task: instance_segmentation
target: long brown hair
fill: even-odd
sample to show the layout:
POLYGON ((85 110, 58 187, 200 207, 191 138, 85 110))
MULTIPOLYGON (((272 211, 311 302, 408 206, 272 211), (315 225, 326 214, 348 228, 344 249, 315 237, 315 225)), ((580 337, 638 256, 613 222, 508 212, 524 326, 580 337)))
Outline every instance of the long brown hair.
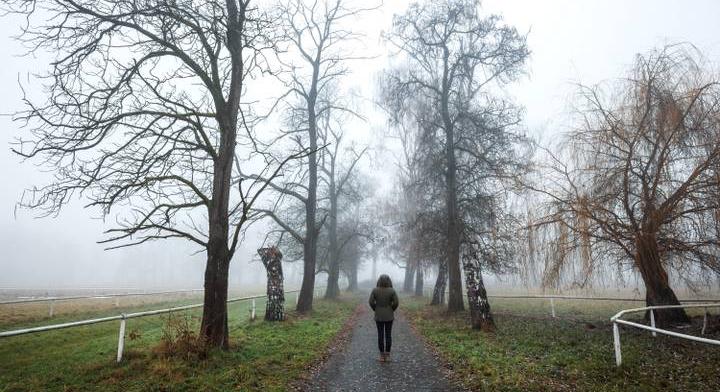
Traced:
POLYGON ((392 288, 392 282, 389 276, 385 274, 381 274, 377 282, 377 287, 392 288))

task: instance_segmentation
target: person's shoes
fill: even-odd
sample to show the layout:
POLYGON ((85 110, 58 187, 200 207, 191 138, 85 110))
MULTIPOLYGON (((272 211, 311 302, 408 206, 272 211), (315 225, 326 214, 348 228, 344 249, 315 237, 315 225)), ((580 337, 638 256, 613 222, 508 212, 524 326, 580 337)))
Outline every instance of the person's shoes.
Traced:
POLYGON ((385 357, 384 353, 380 353, 380 356, 378 360, 381 362, 385 362, 385 357))
POLYGON ((385 362, 389 362, 391 361, 390 356, 390 352, 386 352, 384 353, 385 357, 385 361, 384 359, 385 362))

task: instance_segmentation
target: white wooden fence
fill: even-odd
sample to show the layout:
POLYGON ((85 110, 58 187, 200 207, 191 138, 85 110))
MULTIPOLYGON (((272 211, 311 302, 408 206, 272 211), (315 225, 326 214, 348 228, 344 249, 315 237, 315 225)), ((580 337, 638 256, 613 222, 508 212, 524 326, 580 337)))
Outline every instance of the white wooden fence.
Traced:
MULTIPOLYGON (((76 321, 72 322, 36 327, 13 330, 0 332, 0 338, 41 332, 45 331, 62 329, 106 322, 120 320, 117 354, 116 359, 119 363, 122 359, 124 347, 126 324, 129 319, 170 313, 202 307, 202 303, 169 308, 131 313, 125 313, 118 315, 100 318, 76 321)), ((247 296, 228 299, 227 303, 237 302, 251 300, 252 302, 250 313, 251 320, 255 318, 256 309, 255 304, 255 299, 267 297, 265 293, 261 295, 247 296)), ((297 305, 300 290, 291 290, 284 293, 298 293, 294 296, 297 305)), ((319 287, 314 290, 314 297, 318 296, 323 287, 319 287)), ((71 297, 63 297, 63 299, 67 299, 71 297)))
MULTIPOLYGON (((613 336, 616 364, 619 367, 622 363, 622 359, 619 324, 651 331, 653 336, 656 337, 658 333, 699 342, 709 344, 720 345, 720 340, 709 339, 657 328, 655 324, 655 320, 654 311, 660 309, 687 308, 704 308, 704 312, 703 325, 701 335, 705 334, 707 328, 708 316, 707 308, 720 308, 720 303, 717 302, 713 303, 707 303, 680 305, 652 306, 646 307, 622 310, 609 319, 613 322, 613 336), (650 326, 621 319, 626 314, 642 312, 650 311, 650 326)), ((680 301, 684 303, 689 301, 680 301)))
POLYGON ((92 295, 75 296, 53 297, 31 298, 4 301, 0 302, 0 305, 14 305, 30 303, 48 302, 48 313, 49 317, 54 317, 54 309, 56 302, 85 299, 102 299, 115 298, 115 307, 119 307, 120 303, 120 298, 134 296, 144 296, 159 295, 183 293, 201 292, 204 289, 187 289, 185 290, 164 291, 154 292, 140 292, 116 294, 92 295))

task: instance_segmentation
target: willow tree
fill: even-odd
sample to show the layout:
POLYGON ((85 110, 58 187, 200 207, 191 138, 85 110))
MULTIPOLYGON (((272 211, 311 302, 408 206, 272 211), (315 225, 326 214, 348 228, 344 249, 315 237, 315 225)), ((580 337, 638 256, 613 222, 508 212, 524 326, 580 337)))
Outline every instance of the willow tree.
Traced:
POLYGON ((526 38, 513 27, 503 24, 501 17, 496 15, 481 16, 479 0, 445 0, 438 2, 413 3, 405 14, 395 17, 392 31, 387 37, 389 42, 398 49, 402 64, 388 73, 389 87, 397 98, 421 97, 430 103, 436 115, 432 117, 433 122, 422 127, 438 134, 437 141, 442 147, 446 223, 447 263, 449 279, 448 310, 453 311, 463 310, 460 257, 463 232, 462 203, 465 198, 460 194, 467 184, 492 173, 499 166, 486 159, 483 142, 485 131, 494 134, 517 122, 518 110, 513 104, 501 96, 493 94, 494 88, 503 86, 521 74, 529 52, 526 45, 526 38), (489 170, 477 174, 471 171, 481 166, 484 160, 491 164, 483 166, 489 170))
MULTIPOLYGON (((647 306, 678 305, 679 301, 670 284, 669 268, 683 278, 698 271, 720 273, 718 218, 720 207, 720 88, 718 76, 703 66, 701 55, 690 45, 671 45, 637 57, 629 76, 606 86, 581 88, 580 125, 568 135, 565 152, 577 158, 572 166, 553 155, 544 186, 535 188, 550 196, 550 213, 543 220, 561 225, 572 231, 580 244, 590 242, 593 252, 592 263, 614 263, 622 267, 630 266, 639 273, 645 285, 647 306), (559 186, 547 186, 548 179, 559 186), (595 257, 595 252, 601 253, 604 257, 595 257)), ((687 322, 688 318, 683 309, 656 310, 656 318, 659 323, 687 322)))
MULTIPOLYGON (((227 301, 229 264, 237 248, 242 229, 252 213, 250 208, 268 183, 237 181, 238 155, 246 157, 253 151, 241 148, 252 136, 255 117, 240 101, 247 91, 246 80, 264 68, 264 55, 272 53, 273 43, 266 34, 273 26, 263 11, 250 5, 250 0, 205 1, 61 0, 17 0, 4 3, 9 10, 26 16, 28 23, 19 39, 34 51, 54 53, 49 72, 38 80, 43 83, 46 100, 24 99, 28 108, 15 117, 25 123, 29 135, 19 140, 14 152, 40 162, 55 173, 51 183, 31 191, 20 203, 52 215, 77 196, 107 215, 117 216, 118 227, 109 229, 104 242, 111 248, 130 246, 153 240, 173 238, 187 240, 204 250, 207 256, 204 280, 204 303, 200 334, 211 346, 228 348, 227 301)), ((283 162, 269 160, 269 167, 283 162)), ((266 173, 271 179, 278 171, 266 173)))

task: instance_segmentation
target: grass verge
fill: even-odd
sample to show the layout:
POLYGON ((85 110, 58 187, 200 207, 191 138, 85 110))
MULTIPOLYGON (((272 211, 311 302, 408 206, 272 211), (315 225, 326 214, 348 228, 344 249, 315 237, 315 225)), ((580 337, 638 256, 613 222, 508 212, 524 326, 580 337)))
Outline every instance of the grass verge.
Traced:
MULTIPOLYGON (((0 391, 84 391, 91 390, 114 391, 282 391, 303 374, 307 366, 323 355, 326 347, 352 313, 355 301, 325 301, 316 299, 314 311, 307 315, 299 315, 291 311, 286 322, 270 323, 260 321, 248 322, 249 303, 231 304, 229 320, 232 348, 225 352, 212 352, 206 359, 192 361, 159 355, 155 352, 168 316, 151 317, 129 320, 127 334, 128 338, 123 362, 117 365, 114 360, 117 341, 118 323, 112 322, 63 330, 7 338, 0 341, 0 391)), ((191 319, 195 328, 199 322, 199 311, 191 311, 184 315, 191 319)), ((258 315, 261 320, 264 304, 258 301, 258 315)))
POLYGON ((498 329, 493 335, 470 329, 468 313, 448 314, 444 308, 426 306, 427 299, 405 300, 405 312, 417 330, 447 363, 456 377, 472 391, 720 391, 720 351, 717 347, 669 337, 652 337, 649 333, 632 329, 622 329, 623 367, 615 367, 611 325, 605 315, 614 313, 605 304, 596 309, 589 303, 582 306, 582 320, 554 319, 541 315, 526 316, 527 311, 538 306, 521 301, 502 301, 497 308, 496 321, 498 329))

